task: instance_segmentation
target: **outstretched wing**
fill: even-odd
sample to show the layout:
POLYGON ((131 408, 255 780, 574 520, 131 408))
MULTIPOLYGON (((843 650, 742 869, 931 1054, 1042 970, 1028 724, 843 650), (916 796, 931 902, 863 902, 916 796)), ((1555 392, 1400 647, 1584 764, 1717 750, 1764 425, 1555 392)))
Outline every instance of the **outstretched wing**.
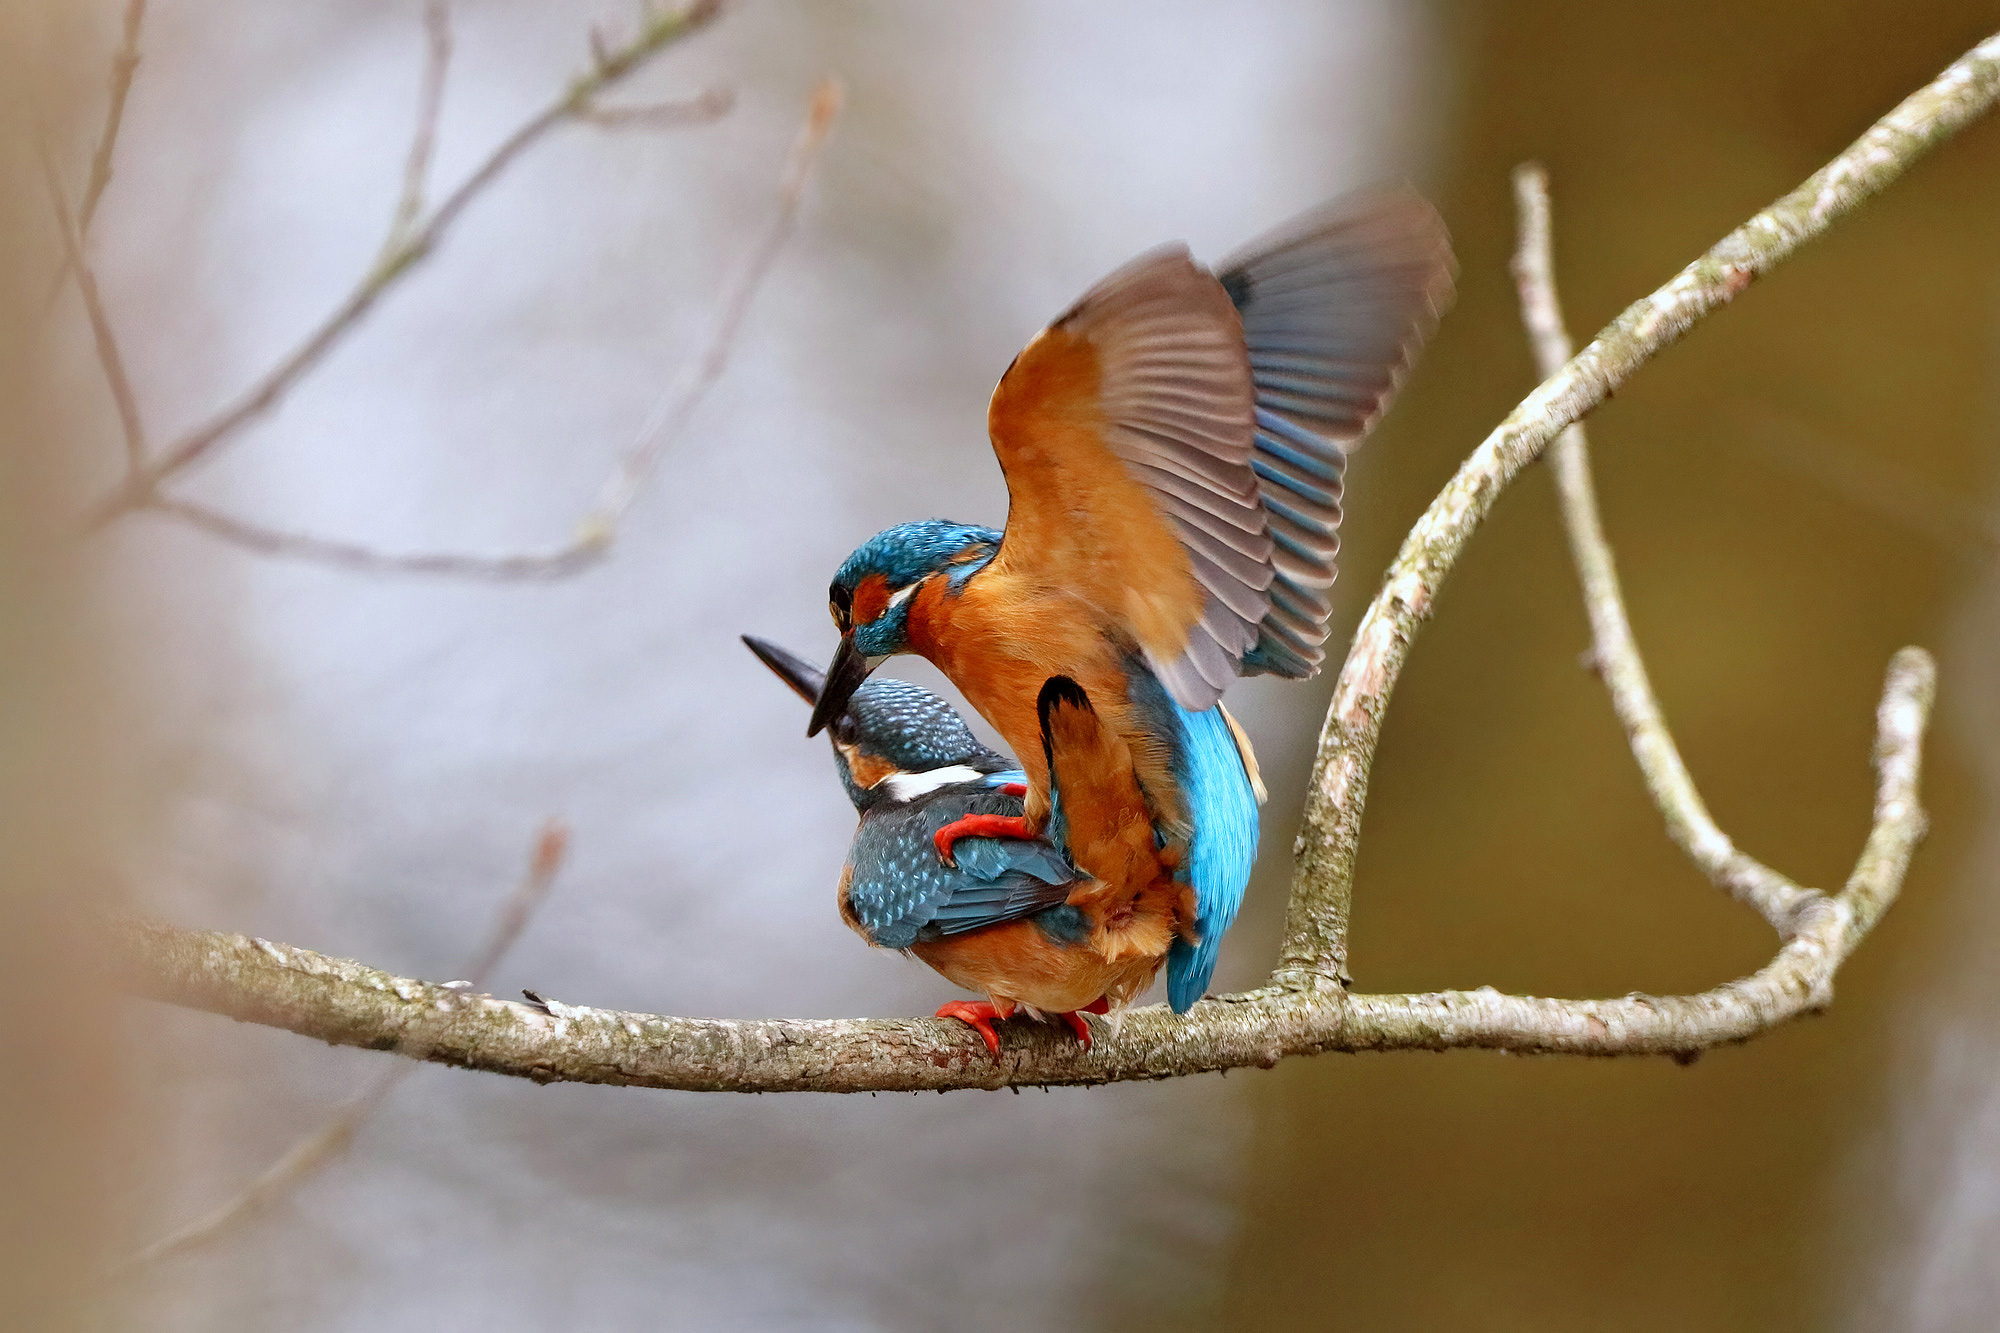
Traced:
POLYGON ((1388 406, 1452 294, 1454 266, 1447 233, 1435 210, 1411 188, 1397 187, 1363 192, 1321 206, 1251 244, 1220 267, 1219 278, 1239 313, 1255 391, 1255 446, 1251 461, 1274 549, 1271 607, 1242 669, 1304 678, 1318 672, 1331 608, 1323 592, 1334 582, 1345 458, 1365 437, 1388 406))
POLYGON ((1212 706, 1245 669, 1311 675, 1322 658, 1344 453, 1381 413, 1449 287, 1450 255, 1435 213, 1410 191, 1386 191, 1325 206, 1252 248, 1218 277, 1194 263, 1183 246, 1157 249, 1110 276, 1028 345, 999 384, 989 411, 989 429, 1009 487, 1011 512, 995 570, 1076 595, 1134 639, 1177 702, 1196 712, 1212 706))
POLYGON ((930 836, 950 821, 968 813, 1020 814, 1021 800, 994 794, 959 800, 938 800, 869 818, 862 823, 851 852, 843 902, 846 915, 872 943, 889 948, 906 949, 920 938, 955 934, 1025 917, 1066 901, 1078 872, 1046 842, 1010 839, 965 838, 954 846, 955 867, 942 864, 930 836))
POLYGON ((1214 704, 1255 642, 1269 605, 1272 551, 1251 459, 1253 390, 1238 317, 1221 284, 1178 245, 1145 254, 1101 283, 1028 345, 1003 378, 989 408, 989 431, 1008 483, 1011 509, 994 570, 1070 592, 1131 636, 1175 696, 1198 708, 1214 704))

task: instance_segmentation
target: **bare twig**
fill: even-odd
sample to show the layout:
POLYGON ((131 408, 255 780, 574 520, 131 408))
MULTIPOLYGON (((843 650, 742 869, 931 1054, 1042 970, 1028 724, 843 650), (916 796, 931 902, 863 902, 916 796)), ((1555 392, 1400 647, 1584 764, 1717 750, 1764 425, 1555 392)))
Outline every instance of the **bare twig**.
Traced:
POLYGON ((1582 1001, 1505 995, 1489 988, 1415 995, 1348 995, 1340 984, 1359 825, 1375 743, 1395 680, 1443 582, 1499 493, 1566 428, 1659 351, 1875 193, 2000 98, 2000 36, 1970 51, 1799 188, 1739 228, 1665 286, 1627 310, 1580 354, 1535 390, 1474 452, 1412 530, 1355 635, 1321 736, 1279 968, 1263 989, 1202 1001, 1180 1019, 1155 1006, 1136 1011, 1087 1050, 1048 1032, 1007 1034, 998 1062, 960 1025, 931 1020, 736 1021, 680 1018, 490 1000, 454 1006, 443 988, 266 941, 130 921, 120 927, 135 990, 155 998, 344 1044, 396 1047, 403 1055, 527 1078, 723 1091, 934 1090, 1161 1078, 1252 1065, 1319 1051, 1483 1047, 1547 1053, 1683 1055, 1748 1038, 1830 1002, 1834 973, 1895 899, 1926 823, 1918 793, 1922 737, 1935 695, 1935 665, 1922 649, 1904 648, 1891 661, 1877 713, 1877 790, 1871 834, 1844 889, 1803 903, 1773 961, 1752 975, 1696 995, 1582 1001))
POLYGON ((128 0, 124 15, 121 44, 113 59, 106 116, 91 162, 86 188, 78 210, 78 233, 87 238, 103 195, 111 179, 113 155, 121 128, 127 100, 141 57, 139 45, 148 0, 128 0))
MULTIPOLYGON (((232 1199, 199 1220, 146 1246, 122 1265, 125 1271, 141 1269, 219 1239, 260 1213, 348 1149, 359 1130, 406 1075, 421 1066, 415 1062, 397 1062, 385 1068, 317 1131, 299 1142, 232 1199)), ((567 851, 568 830, 560 821, 551 820, 542 828, 532 851, 528 871, 497 913, 486 938, 465 969, 465 981, 441 988, 451 1005, 473 1000, 503 957, 511 949, 550 890, 567 851)))
MULTIPOLYGON (((1717 886, 1760 913, 1782 935, 1788 936, 1800 911, 1823 898, 1739 850, 1713 820, 1680 755, 1650 681, 1628 619, 1612 552, 1602 526, 1583 427, 1572 423, 1551 448, 1551 460, 1569 544, 1578 571, 1593 632, 1593 656, 1648 789, 1673 841, 1717 886)), ((1519 217, 1519 242, 1513 264, 1523 315, 1541 375, 1557 375, 1573 354, 1557 296, 1553 267, 1547 175, 1538 164, 1524 164, 1513 173, 1519 217)))
POLYGON ((722 293, 700 352, 685 364, 654 406, 571 541, 550 549, 506 556, 463 552, 392 552, 353 542, 282 530, 227 515, 211 507, 156 492, 145 507, 195 525, 210 534, 264 555, 332 565, 358 572, 443 576, 491 581, 545 580, 569 576, 600 561, 609 552, 623 520, 662 458, 726 368, 743 319, 794 226, 804 187, 841 105, 841 84, 829 78, 818 87, 782 173, 772 221, 722 293))
POLYGON ((102 302, 95 275, 84 254, 81 234, 68 206, 58 172, 45 145, 38 145, 45 181, 64 247, 66 264, 75 276, 78 290, 91 329, 94 345, 119 417, 129 476, 137 474, 145 465, 146 446, 143 421, 117 339, 102 302))
POLYGON ((637 34, 622 46, 597 51, 590 71, 572 81, 566 91, 507 137, 391 251, 385 254, 360 280, 349 296, 290 352, 230 406, 163 449, 157 458, 96 504, 86 516, 86 526, 95 529, 149 501, 162 481, 200 458, 274 406, 296 382, 346 336, 385 293, 435 249, 464 210, 519 157, 554 128, 589 111, 599 95, 621 82, 661 51, 710 22, 720 12, 721 0, 697 0, 669 13, 646 10, 637 34))
MULTIPOLYGON (((113 158, 131 87, 141 59, 139 44, 148 0, 127 0, 120 45, 113 58, 109 77, 106 116, 93 152, 76 225, 81 245, 87 242, 98 207, 111 178, 113 158)), ((67 250, 51 281, 44 307, 54 306, 74 267, 67 250)))
POLYGON ((735 106, 735 95, 731 89, 717 88, 705 91, 690 99, 635 105, 607 106, 597 105, 581 113, 581 118, 594 125, 609 129, 630 128, 654 129, 687 127, 711 123, 725 115, 735 106))
POLYGON ((426 36, 426 60, 412 140, 406 157, 402 189, 377 264, 378 268, 390 262, 412 232, 422 212, 435 145, 452 48, 451 14, 447 0, 427 0, 424 12, 426 36))

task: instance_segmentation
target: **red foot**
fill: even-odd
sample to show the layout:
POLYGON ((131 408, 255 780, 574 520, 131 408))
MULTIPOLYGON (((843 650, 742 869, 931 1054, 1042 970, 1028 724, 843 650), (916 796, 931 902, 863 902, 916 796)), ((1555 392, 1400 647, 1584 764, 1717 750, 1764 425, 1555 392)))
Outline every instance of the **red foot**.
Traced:
POLYGON ((1028 787, 1021 783, 1007 783, 1000 786, 998 790, 1003 794, 1024 800, 1028 793, 1028 787))
POLYGON ((1000 1046, 998 1035, 993 1026, 994 1021, 1004 1020, 1004 1016, 988 1001, 961 1001, 949 1002, 936 1011, 935 1017, 959 1020, 969 1025, 980 1035, 996 1062, 999 1058, 1000 1046))
POLYGON ((1058 1015, 1071 1030, 1085 1050, 1090 1050, 1092 1043, 1092 1034, 1087 1021, 1083 1016, 1083 1010, 1063 1013, 1058 1015))
POLYGON ((1038 835, 1023 817, 974 814, 965 816, 942 827, 932 837, 943 864, 956 866, 952 848, 957 840, 970 836, 1003 837, 1030 840, 1038 835))

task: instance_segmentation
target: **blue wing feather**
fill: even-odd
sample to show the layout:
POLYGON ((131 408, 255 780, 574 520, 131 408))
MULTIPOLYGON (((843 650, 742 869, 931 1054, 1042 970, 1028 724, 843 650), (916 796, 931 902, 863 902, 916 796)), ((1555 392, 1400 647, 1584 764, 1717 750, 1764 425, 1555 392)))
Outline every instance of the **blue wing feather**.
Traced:
POLYGON ((906 949, 924 935, 951 935, 1025 917, 1065 902, 1078 873, 1060 853, 1045 842, 1010 839, 966 838, 953 849, 957 866, 945 866, 938 858, 931 836, 947 823, 969 813, 1020 814, 1021 800, 990 791, 946 792, 917 806, 874 811, 860 825, 851 853, 847 908, 875 945, 906 949))

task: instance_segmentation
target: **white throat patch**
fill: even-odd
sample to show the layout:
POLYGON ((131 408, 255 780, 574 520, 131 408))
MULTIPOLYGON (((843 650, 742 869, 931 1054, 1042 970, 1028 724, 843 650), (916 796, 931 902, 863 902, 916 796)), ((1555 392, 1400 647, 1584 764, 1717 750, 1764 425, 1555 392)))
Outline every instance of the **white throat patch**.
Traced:
POLYGON ((906 802, 949 785, 983 780, 986 775, 966 765, 953 765, 918 773, 895 773, 884 778, 879 785, 893 801, 906 802))

